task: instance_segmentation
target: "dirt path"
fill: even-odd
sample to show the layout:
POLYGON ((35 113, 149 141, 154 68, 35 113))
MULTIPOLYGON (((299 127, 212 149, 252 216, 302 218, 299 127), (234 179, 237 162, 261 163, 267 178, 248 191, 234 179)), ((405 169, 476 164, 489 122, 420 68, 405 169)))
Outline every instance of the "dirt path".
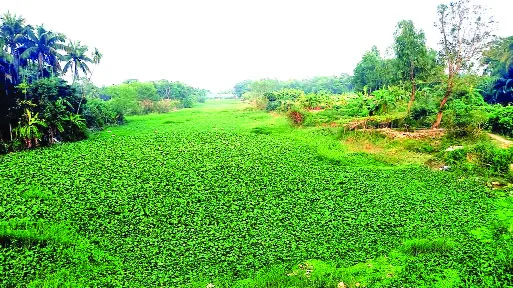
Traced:
POLYGON ((413 132, 409 132, 388 128, 371 128, 369 129, 360 129, 357 131, 367 131, 372 132, 376 131, 390 138, 395 139, 414 139, 435 138, 439 138, 445 134, 445 130, 441 129, 430 129, 418 130, 413 132))
POLYGON ((507 139, 501 136, 495 134, 489 133, 486 134, 492 139, 498 142, 502 148, 508 148, 513 146, 513 141, 507 139))

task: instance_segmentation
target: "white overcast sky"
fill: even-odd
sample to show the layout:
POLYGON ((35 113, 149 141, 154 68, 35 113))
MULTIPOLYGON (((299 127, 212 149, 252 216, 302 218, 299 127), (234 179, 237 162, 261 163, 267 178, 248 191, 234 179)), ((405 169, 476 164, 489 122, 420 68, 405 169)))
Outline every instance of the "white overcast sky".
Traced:
MULTIPOLYGON (((1 0, 0 13, 8 11, 22 16, 32 25, 44 24, 47 29, 66 34, 70 39, 79 40, 91 47, 98 47, 104 56, 101 64, 94 70, 93 81, 98 85, 117 84, 127 79, 152 80, 165 79, 184 82, 190 85, 215 91, 232 88, 235 83, 246 79, 275 78, 286 80, 351 73, 363 54, 375 44, 383 52, 392 44, 395 26, 401 19, 412 19, 417 27, 425 30, 429 46, 437 48, 438 34, 433 24, 436 19, 436 8, 438 4, 448 2, 440 0, 356 0, 352 1, 336 0, 199 0, 167 1, 161 0, 129 1, 92 0, 86 1, 60 0, 1 0)), ((502 36, 513 36, 513 1, 503 0, 476 0, 486 4, 498 24, 497 35, 502 36)))

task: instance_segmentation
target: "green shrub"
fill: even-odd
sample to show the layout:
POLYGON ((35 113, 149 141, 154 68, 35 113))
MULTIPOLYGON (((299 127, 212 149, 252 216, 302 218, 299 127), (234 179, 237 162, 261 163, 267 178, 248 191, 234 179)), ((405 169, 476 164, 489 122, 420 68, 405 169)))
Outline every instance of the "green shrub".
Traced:
POLYGON ((264 97, 266 101, 266 105, 265 110, 269 112, 270 111, 280 110, 284 111, 288 111, 291 107, 291 103, 296 103, 294 102, 304 96, 304 92, 300 90, 294 89, 287 89, 289 88, 276 91, 268 92, 264 93, 264 97))
POLYGON ((344 111, 333 109, 328 109, 314 113, 311 113, 309 117, 307 119, 308 121, 304 123, 307 126, 315 126, 327 123, 332 123, 336 121, 346 117, 343 112, 344 111))
POLYGON ((486 176, 496 175, 494 176, 507 176, 510 172, 510 166, 513 162, 513 148, 507 149, 502 149, 495 146, 491 143, 483 142, 476 145, 464 148, 444 152, 443 157, 446 164, 457 167, 459 169, 466 171, 473 171, 486 176))
POLYGON ((138 97, 136 89, 133 85, 127 84, 116 85, 107 87, 103 89, 103 93, 111 98, 108 102, 112 109, 118 115, 134 115, 141 114, 142 110, 139 104, 138 97))
POLYGON ((197 102, 200 103, 205 103, 207 99, 206 95, 202 94, 200 95, 198 95, 197 98, 197 102))
MULTIPOLYGON (((106 126, 111 125, 115 125, 120 120, 116 118, 116 113, 108 103, 108 102, 96 98, 94 99, 89 99, 83 108, 83 116, 86 122, 87 127, 91 128, 100 129, 106 126)), ((121 114, 121 123, 123 118, 121 114)))
POLYGON ((484 168, 486 168, 496 174, 505 174, 509 172, 510 166, 513 162, 513 148, 507 149, 496 148, 493 144, 485 143, 481 143, 474 147, 473 151, 478 157, 479 165, 484 168))
POLYGON ((456 149, 451 151, 447 151, 445 154, 445 160, 446 164, 451 165, 456 165, 466 161, 467 159, 467 155, 468 151, 466 149, 462 148, 460 149, 456 149))
POLYGON ((108 100, 108 104, 112 110, 116 112, 117 118, 124 118, 125 115, 134 115, 141 114, 142 110, 134 94, 134 98, 128 97, 128 95, 118 96, 114 95, 111 100, 108 100))
POLYGON ((327 100, 328 100, 328 96, 318 93, 308 93, 310 94, 303 95, 299 98, 297 100, 298 105, 299 105, 303 108, 311 109, 319 107, 327 100))
POLYGON ((435 122, 439 107, 439 101, 437 100, 442 98, 444 93, 441 86, 437 85, 433 87, 424 87, 420 89, 417 93, 414 103, 406 120, 408 126, 414 128, 430 128, 434 122, 435 122))
POLYGON ((513 136, 513 106, 508 106, 504 107, 499 105, 494 105, 491 114, 489 120, 488 118, 487 126, 491 131, 505 135, 513 136))
POLYGON ((190 96, 188 96, 182 99, 182 103, 181 103, 184 109, 185 108, 192 108, 194 103, 194 99, 190 96))
POLYGON ((78 114, 71 114, 61 120, 63 120, 62 129, 61 136, 62 134, 62 140, 70 142, 82 140, 87 138, 87 128, 86 124, 85 119, 78 114))
POLYGON ((397 105, 400 99, 396 98, 401 96, 393 92, 388 89, 382 89, 373 91, 368 103, 368 108, 371 114, 374 115, 386 114, 392 111, 397 105))
POLYGON ((267 103, 266 110, 267 111, 274 111, 279 109, 281 105, 281 101, 270 101, 267 103))
POLYGON ((264 96, 270 101, 277 101, 290 100, 294 101, 300 98, 300 97, 304 95, 304 92, 300 90, 296 89, 290 89, 286 88, 288 89, 283 89, 278 91, 268 92, 264 93, 264 96))
POLYGON ((357 116, 362 117, 366 117, 370 115, 370 111, 368 107, 369 98, 368 95, 363 94, 358 92, 357 97, 354 97, 348 100, 347 104, 343 109, 346 115, 352 117, 357 116))
POLYGON ((135 88, 137 95, 137 99, 140 101, 146 100, 153 101, 157 101, 161 98, 160 97, 153 83, 145 82, 136 82, 128 84, 135 88))
MULTIPOLYGON (((146 100, 140 101, 140 106, 141 104, 142 111, 144 114, 155 113, 166 113, 176 108, 180 105, 180 101, 176 100, 165 99, 157 101, 146 100)), ((193 105, 189 103, 188 103, 187 105, 193 105)), ((185 108, 189 108, 191 107, 187 107, 185 108)))
POLYGON ((449 104, 449 109, 445 112, 442 124, 448 129, 449 135, 456 138, 461 137, 474 137, 478 136, 488 120, 488 114, 486 111, 484 106, 477 106, 466 104, 463 100, 457 99, 449 104))
POLYGON ((406 119, 406 123, 409 127, 416 128, 429 128, 435 122, 437 112, 437 108, 433 105, 424 105, 421 103, 415 103, 412 108, 409 115, 406 119))

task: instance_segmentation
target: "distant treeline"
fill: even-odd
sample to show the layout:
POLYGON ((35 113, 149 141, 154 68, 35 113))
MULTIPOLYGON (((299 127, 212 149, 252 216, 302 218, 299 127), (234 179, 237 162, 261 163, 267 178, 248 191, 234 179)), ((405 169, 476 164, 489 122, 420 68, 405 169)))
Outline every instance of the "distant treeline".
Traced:
POLYGON ((353 91, 354 87, 351 76, 347 74, 342 74, 339 76, 331 76, 315 77, 310 79, 282 81, 274 79, 251 80, 247 80, 240 82, 235 85, 233 90, 235 95, 240 98, 245 92, 255 91, 257 92, 262 91, 277 91, 283 89, 295 89, 300 90, 306 93, 317 93, 323 91, 333 94, 340 94, 353 91))

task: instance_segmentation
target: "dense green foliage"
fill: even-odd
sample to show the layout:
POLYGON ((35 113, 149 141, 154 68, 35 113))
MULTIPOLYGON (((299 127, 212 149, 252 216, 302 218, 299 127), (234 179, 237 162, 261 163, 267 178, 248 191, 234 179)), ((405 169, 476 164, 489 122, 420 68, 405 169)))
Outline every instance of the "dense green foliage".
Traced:
POLYGON ((393 60, 391 59, 383 59, 379 51, 375 45, 371 50, 366 52, 363 56, 361 61, 357 65, 354 70, 354 75, 352 80, 356 91, 367 91, 371 92, 395 83, 397 83, 398 76, 395 72, 393 60))
POLYGON ((256 93, 258 94, 268 92, 277 91, 283 89, 291 89, 300 90, 307 94, 312 93, 325 92, 333 94, 339 94, 349 92, 353 90, 353 85, 351 81, 352 77, 346 74, 343 74, 339 76, 333 76, 315 77, 310 79, 283 81, 272 79, 263 79, 256 81, 247 80, 237 83, 234 87, 233 91, 237 97, 243 97, 245 93, 250 92, 256 93))
POLYGON ((71 285, 90 286, 180 286, 188 284, 200 288, 212 283, 219 287, 334 287, 343 280, 347 285, 394 286, 474 286, 499 287, 512 284, 511 246, 507 240, 511 232, 504 228, 509 218, 496 218, 494 200, 487 197, 487 190, 471 180, 459 180, 455 175, 414 166, 396 167, 377 161, 365 154, 338 154, 341 146, 327 146, 338 142, 325 130, 292 130, 283 119, 217 102, 201 108, 167 114, 129 117, 129 123, 95 135, 88 140, 44 149, 0 156, 0 190, 2 195, 0 209, 0 286, 26 285, 34 287, 71 285))
POLYGON ((99 92, 103 97, 107 97, 116 111, 123 115, 132 115, 152 113, 164 113, 179 108, 191 108, 196 103, 205 101, 207 90, 194 88, 180 82, 170 82, 166 80, 162 80, 154 82, 140 82, 136 80, 131 80, 121 84, 102 88, 99 92))
MULTIPOLYGON (((513 148, 499 147, 480 131, 484 129, 513 137, 513 37, 501 38, 491 43, 493 28, 483 9, 467 0, 458 0, 438 6, 436 26, 441 33, 440 51, 427 48, 424 33, 409 20, 399 21, 394 34, 393 55, 380 53, 376 46, 364 53, 353 74, 284 81, 275 79, 247 80, 237 83, 231 92, 245 101, 217 101, 204 104, 208 91, 179 82, 164 80, 143 82, 133 79, 107 87, 97 87, 91 82, 92 66, 100 63, 103 54, 44 27, 27 25, 22 17, 8 13, 0 17, 0 153, 19 152, 0 156, 0 287, 423 287, 513 287, 513 203, 511 186, 502 187, 513 180, 513 148), (445 136, 435 140, 389 139, 418 128, 444 128, 445 136), (397 153, 419 158, 402 163, 372 145, 378 141, 387 142, 397 153), (70 86, 63 78, 70 71, 73 81, 70 86), (475 67, 477 63, 484 64, 484 75, 475 67), (20 151, 56 143, 53 147, 20 151)), ((505 147, 511 146, 508 140, 490 134, 505 147)))
POLYGON ((513 106, 501 107, 503 106, 495 106, 491 113, 491 115, 488 121, 489 128, 494 132, 506 135, 513 136, 513 106))
POLYGON ((342 125, 354 128, 388 128, 411 129, 443 128, 448 130, 452 137, 475 137, 484 129, 511 136, 511 118, 508 108, 493 107, 487 104, 499 103, 505 106, 513 102, 513 49, 512 38, 501 38, 491 43, 492 24, 484 10, 466 0, 459 0, 446 5, 439 5, 437 13, 439 18, 435 25, 440 30, 442 39, 439 52, 427 47, 424 32, 416 28, 411 20, 401 20, 394 32, 393 57, 383 57, 375 46, 364 54, 361 60, 356 66, 352 77, 325 78, 317 85, 319 78, 304 82, 311 85, 301 86, 294 80, 286 82, 269 79, 254 81, 248 80, 235 84, 234 92, 261 110, 285 112, 294 124, 306 126, 329 125, 333 126, 342 125), (479 75, 475 65, 480 61, 484 66, 485 75, 479 75))
POLYGON ((62 33, 55 33, 40 26, 34 27, 25 23, 24 18, 8 12, 0 17, 0 154, 25 148, 30 148, 62 141, 74 141, 84 139, 88 128, 101 129, 109 125, 123 123, 125 115, 130 115, 155 112, 164 113, 180 107, 191 108, 195 102, 205 102, 207 90, 193 88, 180 82, 172 82, 165 80, 150 82, 129 81, 125 83, 100 89, 91 83, 92 70, 89 66, 99 64, 103 55, 97 49, 91 50, 79 41, 69 41, 62 33), (73 85, 68 85, 62 78, 68 71, 72 73, 73 85))
POLYGON ((505 176, 508 178, 513 178, 513 171, 511 171, 511 165, 513 162, 513 148, 507 149, 501 149, 489 143, 477 143, 477 144, 459 148, 451 151, 445 151, 443 156, 446 164, 454 166, 451 169, 456 169, 466 172, 464 173, 480 174, 488 177, 499 176, 505 176))
MULTIPOLYGON (((63 75, 69 70, 73 70, 73 81, 77 80, 81 72, 86 75, 91 74, 87 63, 98 64, 102 55, 95 49, 91 59, 88 55, 88 47, 76 42, 65 43, 67 39, 64 34, 51 32, 42 26, 35 27, 26 24, 23 18, 9 12, 0 16, 0 75, 0 153, 51 144, 62 141, 74 141, 84 139, 86 135, 86 123, 81 114, 88 114, 91 123, 105 125, 115 123, 105 116, 102 120, 91 118, 101 116, 96 113, 84 113, 86 100, 78 85, 71 86, 58 77, 63 75), (60 61, 65 61, 64 69, 61 69, 60 61)), ((109 110, 105 106, 103 110, 109 110)))

